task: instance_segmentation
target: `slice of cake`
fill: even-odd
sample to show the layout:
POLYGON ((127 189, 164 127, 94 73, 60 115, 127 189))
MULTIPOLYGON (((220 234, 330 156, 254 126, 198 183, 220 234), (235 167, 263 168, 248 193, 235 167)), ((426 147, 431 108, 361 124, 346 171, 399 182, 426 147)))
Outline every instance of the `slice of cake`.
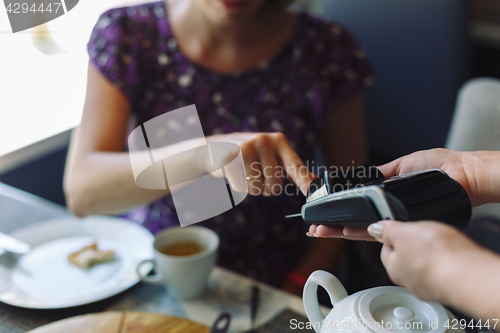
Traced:
POLYGON ((115 256, 114 251, 102 251, 98 249, 97 243, 91 244, 78 251, 73 253, 68 256, 68 260, 73 264, 81 268, 88 269, 96 265, 114 260, 115 256))

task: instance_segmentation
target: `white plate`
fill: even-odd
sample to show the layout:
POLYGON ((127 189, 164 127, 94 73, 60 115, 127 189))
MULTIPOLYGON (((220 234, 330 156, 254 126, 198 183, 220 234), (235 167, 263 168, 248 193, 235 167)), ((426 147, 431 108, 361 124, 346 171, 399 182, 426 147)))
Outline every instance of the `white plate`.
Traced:
POLYGON ((33 246, 31 252, 21 257, 14 268, 0 267, 0 301, 20 307, 43 309, 65 308, 94 302, 117 294, 136 284, 139 280, 136 271, 137 264, 144 259, 149 259, 153 257, 152 245, 154 238, 152 234, 141 226, 123 219, 104 216, 91 216, 83 219, 68 217, 48 220, 16 231, 11 235, 33 246), (84 270, 69 263, 67 258, 70 253, 77 251, 97 240, 99 248, 115 251, 116 257, 114 261, 98 265, 88 270, 84 270))

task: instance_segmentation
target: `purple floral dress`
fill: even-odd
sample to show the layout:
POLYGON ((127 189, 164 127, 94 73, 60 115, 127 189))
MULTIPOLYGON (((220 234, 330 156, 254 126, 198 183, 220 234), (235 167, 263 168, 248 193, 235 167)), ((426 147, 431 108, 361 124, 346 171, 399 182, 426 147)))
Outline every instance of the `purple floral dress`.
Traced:
MULTIPOLYGON (((188 105, 195 104, 206 136, 223 133, 242 132, 283 132, 303 161, 312 161, 318 130, 336 108, 372 81, 371 72, 364 53, 350 34, 340 26, 300 13, 294 34, 278 55, 257 67, 240 73, 222 74, 210 71, 192 62, 180 51, 168 21, 164 2, 154 2, 136 6, 114 9, 103 14, 93 30, 88 47, 90 59, 103 75, 126 95, 132 106, 136 126, 163 113, 188 105)), ((286 214, 299 212, 305 198, 299 194, 294 196, 260 197, 248 196, 240 205, 225 213, 200 223, 218 233, 221 239, 219 265, 274 285, 281 283, 284 275, 295 266, 304 249, 304 223, 299 219, 284 220, 286 214)), ((172 198, 168 196, 131 211, 124 216, 138 222, 154 233, 162 229, 179 225, 172 198)))

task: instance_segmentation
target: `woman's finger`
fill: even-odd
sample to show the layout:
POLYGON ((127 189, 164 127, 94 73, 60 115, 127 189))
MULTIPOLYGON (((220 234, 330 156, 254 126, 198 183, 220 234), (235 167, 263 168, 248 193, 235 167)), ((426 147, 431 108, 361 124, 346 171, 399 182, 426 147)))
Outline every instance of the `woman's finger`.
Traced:
POLYGON ((313 235, 315 235, 317 227, 317 225, 313 224, 311 226, 310 224, 309 230, 307 234, 307 236, 312 237, 316 237, 313 235))
POLYGON ((346 227, 344 228, 343 229, 343 238, 351 240, 365 241, 369 241, 372 242, 377 240, 371 236, 365 228, 358 228, 346 227))
POLYGON ((343 228, 339 227, 335 227, 323 225, 317 225, 315 232, 316 236, 322 238, 340 238, 343 234, 343 228))
POLYGON ((399 167, 404 157, 400 157, 400 158, 386 164, 379 166, 378 168, 386 178, 394 177, 399 175, 399 167))
POLYGON ((284 169, 289 178, 298 186, 304 195, 306 195, 308 188, 310 184, 314 179, 311 175, 308 169, 304 164, 300 158, 293 149, 288 141, 285 136, 281 133, 276 133, 275 136, 275 147, 274 147, 276 155, 281 165, 284 169))
POLYGON ((373 242, 377 241, 372 237, 368 236, 341 236, 342 239, 345 239, 355 241, 362 241, 373 242))
POLYGON ((258 162, 257 155, 254 149, 253 145, 242 145, 242 149, 241 149, 245 165, 246 178, 248 185, 248 193, 255 196, 262 194, 264 189, 263 184, 262 176, 262 172, 260 168, 260 163, 258 162))
POLYGON ((399 234, 403 231, 404 235, 404 229, 402 230, 401 227, 403 223, 395 221, 389 221, 385 220, 370 225, 367 229, 368 233, 378 241, 382 243, 390 246, 394 246, 394 243, 400 238, 399 234))
POLYGON ((258 156, 258 160, 260 161, 260 165, 263 175, 264 183, 265 195, 278 195, 281 191, 283 182, 277 158, 276 157, 271 139, 266 135, 262 135, 255 140, 256 149, 258 156))
POLYGON ((343 235, 346 237, 362 237, 369 238, 374 240, 375 239, 371 236, 369 234, 366 228, 360 228, 344 227, 343 230, 343 235))
POLYGON ((381 258, 381 260, 387 270, 388 267, 391 267, 390 264, 391 255, 393 255, 394 248, 391 246, 384 244, 382 248, 380 256, 381 258))

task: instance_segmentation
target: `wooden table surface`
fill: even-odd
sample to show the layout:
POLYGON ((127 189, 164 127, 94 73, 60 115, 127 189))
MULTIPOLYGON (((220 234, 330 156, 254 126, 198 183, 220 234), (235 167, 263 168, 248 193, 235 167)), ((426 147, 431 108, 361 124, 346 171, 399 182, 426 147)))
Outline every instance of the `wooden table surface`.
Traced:
POLYGON ((210 329, 206 326, 186 319, 161 314, 141 312, 117 311, 84 315, 58 321, 38 328, 28 333, 65 333, 69 332, 76 333, 92 333, 96 332, 103 333, 203 333, 208 333, 210 329))

